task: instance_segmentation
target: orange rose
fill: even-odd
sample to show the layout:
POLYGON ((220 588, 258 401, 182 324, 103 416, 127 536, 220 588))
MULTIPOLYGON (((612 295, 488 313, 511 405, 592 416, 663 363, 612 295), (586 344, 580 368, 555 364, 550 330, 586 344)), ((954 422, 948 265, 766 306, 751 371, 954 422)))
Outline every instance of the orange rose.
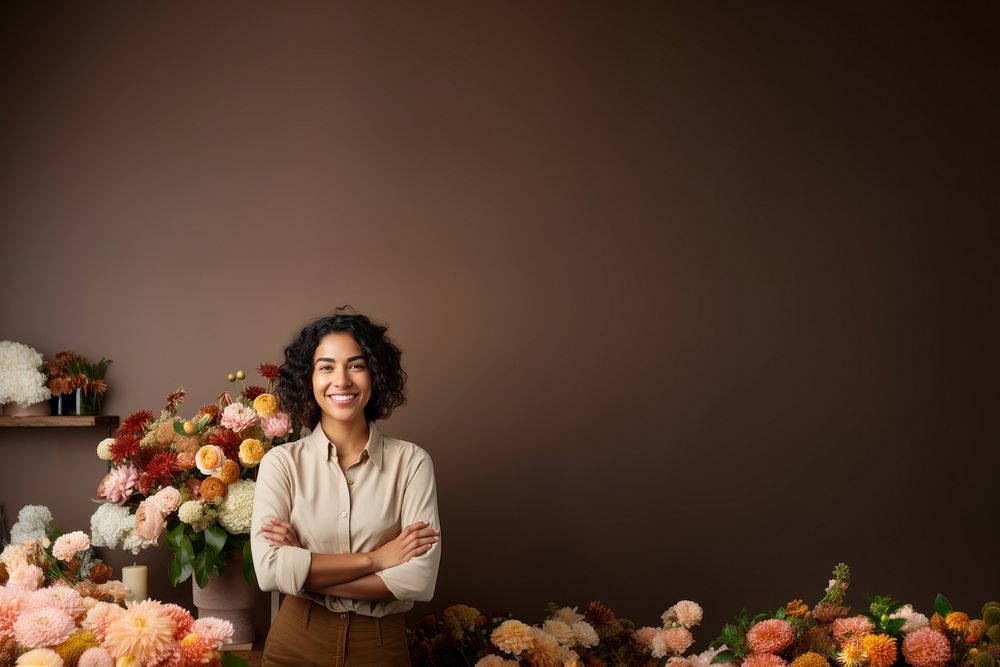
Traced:
POLYGON ((206 445, 198 449, 195 459, 195 463, 201 473, 207 475, 212 475, 218 472, 221 468, 226 458, 221 448, 214 445, 206 445))
POLYGON ((253 402, 253 410, 262 418, 267 418, 271 417, 277 412, 278 406, 277 399, 272 394, 264 393, 257 396, 253 402))
POLYGON ((226 459, 217 475, 226 485, 231 484, 239 479, 241 471, 239 465, 234 461, 230 459, 226 459))
POLYGON ((202 499, 208 502, 212 502, 225 496, 227 489, 227 483, 216 477, 208 477, 200 484, 200 495, 202 499))
POLYGON ((241 463, 248 468, 253 467, 259 464, 265 452, 264 445, 259 439, 244 439, 239 448, 239 458, 241 463))

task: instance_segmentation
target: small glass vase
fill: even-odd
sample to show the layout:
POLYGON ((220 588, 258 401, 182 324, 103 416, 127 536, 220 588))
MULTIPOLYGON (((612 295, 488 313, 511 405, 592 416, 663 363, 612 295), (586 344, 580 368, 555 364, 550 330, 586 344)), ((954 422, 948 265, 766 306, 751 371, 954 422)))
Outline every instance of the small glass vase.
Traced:
POLYGON ((103 393, 87 394, 81 387, 68 393, 55 396, 50 399, 51 414, 55 416, 70 416, 93 415, 99 414, 101 401, 103 393))

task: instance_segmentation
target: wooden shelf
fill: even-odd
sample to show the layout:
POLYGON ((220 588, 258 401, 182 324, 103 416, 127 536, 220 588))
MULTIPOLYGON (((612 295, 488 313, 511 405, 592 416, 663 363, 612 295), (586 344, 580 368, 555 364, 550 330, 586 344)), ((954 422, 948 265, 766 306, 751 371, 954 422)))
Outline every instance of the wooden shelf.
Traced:
POLYGON ((110 429, 117 427, 120 419, 115 415, 100 415, 96 416, 0 416, 0 427, 104 427, 110 429))

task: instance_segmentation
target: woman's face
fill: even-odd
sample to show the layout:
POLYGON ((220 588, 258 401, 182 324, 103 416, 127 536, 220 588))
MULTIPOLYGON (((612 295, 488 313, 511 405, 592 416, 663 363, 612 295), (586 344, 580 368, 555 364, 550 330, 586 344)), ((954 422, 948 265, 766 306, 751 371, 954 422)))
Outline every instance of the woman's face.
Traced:
POLYGON ((361 348, 355 339, 348 333, 337 332, 328 334, 321 338, 314 353, 312 380, 314 397, 322 411, 322 421, 333 420, 346 423, 365 420, 364 409, 371 396, 372 388, 372 378, 361 348))

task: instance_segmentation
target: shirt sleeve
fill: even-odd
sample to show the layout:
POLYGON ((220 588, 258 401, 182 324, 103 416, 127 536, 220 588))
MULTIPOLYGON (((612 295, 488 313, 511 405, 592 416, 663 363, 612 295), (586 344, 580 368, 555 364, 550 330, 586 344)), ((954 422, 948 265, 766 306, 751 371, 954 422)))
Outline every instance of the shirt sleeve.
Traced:
POLYGON ((279 591, 286 594, 305 595, 304 588, 311 564, 311 553, 305 549, 289 546, 275 546, 266 540, 261 530, 263 524, 273 518, 290 521, 292 484, 291 473, 284 458, 276 451, 271 451, 263 458, 259 467, 256 483, 251 524, 251 547, 256 575, 260 588, 265 591, 279 591))
MULTIPOLYGON (((435 588, 440 559, 441 542, 437 541, 425 554, 417 556, 402 564, 375 573, 398 600, 427 601, 432 599, 435 588)), ((429 521, 430 527, 440 530, 433 465, 429 455, 422 451, 404 489, 401 520, 403 527, 422 520, 429 521)))

